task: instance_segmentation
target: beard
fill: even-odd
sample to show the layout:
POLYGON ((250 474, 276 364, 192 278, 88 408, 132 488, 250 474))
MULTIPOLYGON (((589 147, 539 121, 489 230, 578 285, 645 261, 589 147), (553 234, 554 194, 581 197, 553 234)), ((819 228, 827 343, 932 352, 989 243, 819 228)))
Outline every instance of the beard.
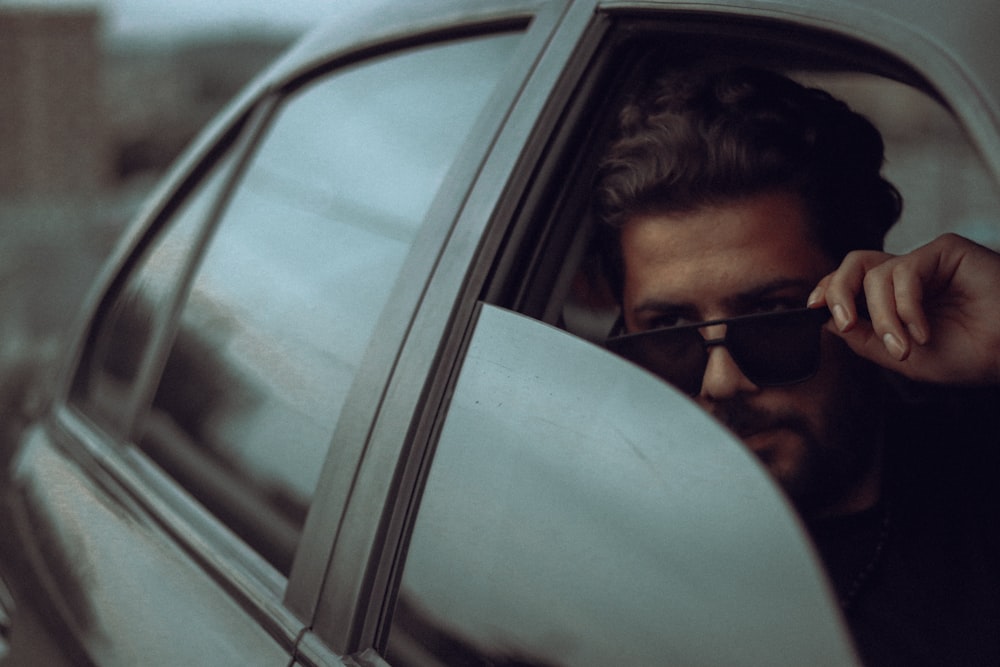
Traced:
POLYGON ((713 404, 709 412, 742 440, 756 433, 781 430, 796 435, 801 448, 791 466, 780 466, 776 453, 766 448, 755 453, 800 514, 808 518, 825 512, 839 504, 853 491, 859 488, 876 463, 881 435, 881 402, 872 398, 878 393, 860 390, 842 393, 839 400, 824 407, 818 424, 812 423, 802 415, 792 410, 771 411, 753 406, 741 395, 713 404))

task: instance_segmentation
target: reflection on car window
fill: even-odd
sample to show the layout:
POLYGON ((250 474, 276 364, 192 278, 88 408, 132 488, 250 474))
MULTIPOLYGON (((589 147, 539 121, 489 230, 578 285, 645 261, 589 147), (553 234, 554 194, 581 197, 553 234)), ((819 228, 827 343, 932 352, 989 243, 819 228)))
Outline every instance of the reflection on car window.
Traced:
MULTIPOLYGON (((281 104, 234 189, 187 293, 151 408, 136 429, 139 444, 171 475, 278 568, 287 572, 340 410, 401 265, 445 175, 485 103, 517 41, 517 35, 505 34, 419 48, 333 73, 300 88, 281 104)), ((182 215, 115 306, 115 313, 141 303, 154 312, 161 309, 156 278, 162 263, 155 258, 171 252, 186 220, 182 215)), ((138 318, 120 325, 114 316, 106 327, 109 346, 141 337, 157 320, 138 318)), ((141 346, 126 358, 142 355, 141 346)))
POLYGON ((129 278, 97 328, 94 341, 89 348, 77 382, 76 397, 86 405, 88 413, 108 428, 123 435, 128 427, 134 405, 137 381, 143 359, 147 356, 155 331, 166 325, 171 301, 185 266, 192 261, 197 237, 212 204, 219 197, 233 162, 231 155, 218 164, 176 211, 167 233, 144 253, 135 271, 129 278))

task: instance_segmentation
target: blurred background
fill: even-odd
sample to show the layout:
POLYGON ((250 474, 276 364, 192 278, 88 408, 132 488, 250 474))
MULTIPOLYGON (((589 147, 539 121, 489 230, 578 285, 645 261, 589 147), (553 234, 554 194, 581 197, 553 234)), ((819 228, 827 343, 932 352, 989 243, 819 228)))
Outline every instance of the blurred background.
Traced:
POLYGON ((20 404, 36 411, 66 339, 64 335, 93 275, 151 186, 207 121, 252 77, 276 58, 297 36, 336 6, 337 0, 171 0, 0 0, 0 235, 0 429, 14 428, 20 404))

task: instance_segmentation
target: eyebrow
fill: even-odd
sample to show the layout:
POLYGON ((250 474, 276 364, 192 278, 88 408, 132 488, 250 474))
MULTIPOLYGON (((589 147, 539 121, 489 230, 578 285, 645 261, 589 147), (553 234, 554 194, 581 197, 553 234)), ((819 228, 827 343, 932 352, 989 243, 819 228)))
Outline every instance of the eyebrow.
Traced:
POLYGON ((790 290, 801 290, 803 302, 819 280, 809 280, 802 278, 780 278, 725 299, 727 305, 741 305, 754 304, 767 297, 771 296, 775 293, 790 290))
MULTIPOLYGON (((774 294, 785 290, 798 289, 802 291, 803 305, 805 305, 804 300, 814 287, 818 280, 811 280, 803 278, 778 278, 730 296, 724 299, 724 304, 733 311, 739 311, 757 303, 763 299, 774 294)), ((633 309, 636 314, 653 312, 658 313, 672 312, 683 313, 697 313, 698 309, 693 302, 669 301, 652 298, 639 304, 633 309)))

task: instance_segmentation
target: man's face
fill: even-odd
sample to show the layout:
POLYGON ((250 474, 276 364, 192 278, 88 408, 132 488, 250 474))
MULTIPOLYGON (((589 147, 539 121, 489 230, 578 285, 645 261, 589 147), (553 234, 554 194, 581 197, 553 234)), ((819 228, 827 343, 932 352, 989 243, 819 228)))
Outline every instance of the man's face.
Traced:
MULTIPOLYGON (((625 323, 630 332, 776 310, 801 308, 818 281, 836 266, 812 239, 807 228, 805 207, 797 196, 782 192, 771 192, 691 212, 643 216, 630 220, 621 232, 621 246, 625 269, 623 301, 625 323)), ((724 346, 712 346, 697 402, 731 429, 755 453, 798 506, 806 513, 839 513, 869 506, 877 493, 876 444, 880 436, 877 382, 873 369, 851 353, 833 333, 822 332, 820 369, 814 377, 797 385, 760 388, 743 375, 724 346)), ((714 325, 701 331, 706 338, 722 337, 726 325, 714 325)))

